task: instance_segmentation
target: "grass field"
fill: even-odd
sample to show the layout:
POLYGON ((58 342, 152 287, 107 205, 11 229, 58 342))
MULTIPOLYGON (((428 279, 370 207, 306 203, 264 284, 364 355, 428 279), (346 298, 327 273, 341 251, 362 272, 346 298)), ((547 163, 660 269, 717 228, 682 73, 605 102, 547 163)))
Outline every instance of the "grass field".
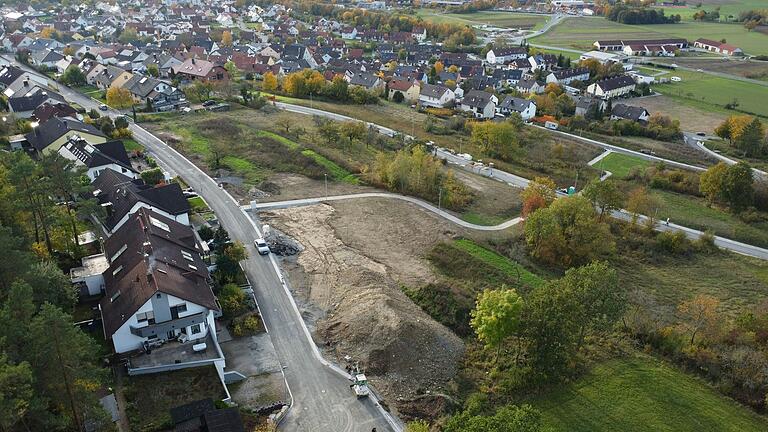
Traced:
POLYGON ((340 166, 314 151, 309 149, 302 150, 302 154, 311 158, 320 165, 326 168, 333 179, 336 180, 352 184, 359 184, 358 178, 348 171, 340 166))
POLYGON ((703 431, 765 431, 768 427, 766 419, 733 401, 722 396, 702 381, 677 370, 654 358, 638 357, 611 360, 598 365, 586 376, 567 386, 550 391, 547 396, 533 400, 532 404, 542 411, 545 423, 557 431, 581 432, 622 431, 655 431, 696 432, 703 431))
POLYGON ((719 7, 720 13, 721 21, 732 20, 727 16, 731 15, 736 19, 742 11, 753 9, 763 9, 767 6, 764 0, 702 0, 704 1, 688 2, 687 6, 673 7, 661 7, 667 16, 672 15, 680 15, 683 21, 692 21, 695 13, 700 10, 708 11, 712 11, 719 7), (697 3, 701 3, 701 8, 696 7, 697 3))
POLYGON ((626 177, 630 170, 634 167, 644 168, 652 165, 651 162, 640 158, 613 152, 594 165, 596 167, 603 170, 610 171, 614 177, 620 179, 626 177))
POLYGON ((736 24, 688 22, 665 25, 629 25, 613 22, 601 17, 595 17, 583 18, 570 18, 559 24, 543 35, 529 40, 529 43, 587 50, 592 48, 592 43, 598 39, 636 39, 681 37, 692 41, 702 37, 715 40, 726 39, 729 43, 739 46, 747 53, 755 55, 762 54, 768 54, 768 35, 757 32, 749 32, 743 26, 736 24))
POLYGON ((527 270, 514 261, 491 250, 487 249, 472 241, 467 239, 458 239, 453 244, 459 249, 467 253, 477 259, 505 273, 510 277, 514 279, 518 279, 527 285, 533 287, 540 286, 545 281, 537 275, 527 270))
POLYGON ((130 152, 131 151, 136 151, 134 150, 143 151, 144 147, 132 138, 124 138, 122 139, 121 139, 124 145, 126 151, 130 152))
POLYGON ((188 198, 187 200, 190 205, 192 212, 204 212, 209 210, 209 208, 205 202, 201 197, 197 196, 197 197, 188 198))
MULTIPOLYGON (((664 84, 657 84, 653 86, 654 90, 679 101, 696 107, 728 113, 724 106, 736 99, 739 104, 738 109, 768 118, 768 106, 765 102, 765 98, 768 93, 768 87, 757 84, 718 77, 702 73, 679 70, 675 70, 671 75, 680 77, 683 81, 664 84)), ((768 47, 768 36, 766 36, 766 47, 768 47)), ((731 111, 729 113, 738 114, 731 111)))
POLYGON ((482 11, 464 14, 451 14, 441 13, 432 9, 419 9, 416 13, 425 20, 437 23, 450 23, 455 24, 478 25, 486 24, 498 27, 532 29, 542 25, 547 21, 548 17, 544 15, 530 14, 525 14, 506 12, 482 11))

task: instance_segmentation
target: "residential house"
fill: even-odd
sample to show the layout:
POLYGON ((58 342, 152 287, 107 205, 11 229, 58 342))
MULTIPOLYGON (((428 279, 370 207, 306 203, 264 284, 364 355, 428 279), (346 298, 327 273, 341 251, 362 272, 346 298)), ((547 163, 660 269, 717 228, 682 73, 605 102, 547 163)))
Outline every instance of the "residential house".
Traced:
POLYGON ((36 67, 44 67, 52 69, 56 67, 57 62, 64 58, 63 55, 51 49, 45 49, 43 50, 35 51, 30 54, 29 59, 30 64, 36 67))
POLYGON ((580 116, 589 119, 594 116, 597 111, 603 108, 604 103, 602 99, 597 98, 587 95, 579 96, 574 98, 575 102, 575 116, 580 116))
POLYGON ((624 119, 642 123, 647 123, 650 116, 649 112, 645 109, 641 107, 622 104, 617 104, 612 107, 610 118, 613 120, 624 119))
POLYGON ((534 79, 521 79, 514 88, 521 93, 538 94, 543 93, 546 87, 546 83, 537 81, 534 79))
POLYGON ((407 103, 412 104, 418 102, 420 93, 420 87, 418 81, 409 78, 407 79, 394 79, 390 80, 387 86, 388 88, 388 99, 393 100, 394 93, 401 93, 407 103))
POLYGON ((528 99, 506 96, 502 102, 495 108, 497 112, 506 116, 516 112, 521 116, 524 121, 526 121, 536 116, 536 105, 534 101, 528 99))
POLYGON ((372 74, 368 73, 358 73, 351 76, 345 76, 345 78, 348 82, 350 86, 357 86, 380 95, 384 91, 385 85, 384 81, 372 74))
POLYGON ((25 92, 18 91, 11 97, 7 101, 9 111, 13 113, 16 118, 30 118, 34 110, 39 106, 45 103, 64 103, 65 99, 57 93, 49 89, 34 85, 25 92))
POLYGON ((448 107, 452 105, 455 99, 455 95, 453 91, 447 87, 422 83, 419 94, 419 105, 426 107, 435 107, 439 108, 448 107))
POLYGON ((614 77, 605 79, 594 83, 587 87, 587 93, 604 99, 610 99, 626 95, 635 90, 636 84, 632 77, 625 75, 620 75, 614 77))
POLYGON ((568 85, 574 81, 585 81, 589 80, 590 72, 588 68, 572 68, 570 69, 566 69, 550 72, 546 77, 546 82, 558 84, 562 86, 568 85))
POLYGON ((155 186, 147 185, 140 179, 136 179, 113 170, 102 170, 93 183, 95 196, 106 211, 106 216, 102 223, 105 232, 109 234, 118 230, 129 218, 132 214, 142 208, 147 208, 166 217, 185 225, 189 225, 189 213, 190 207, 178 183, 171 183, 155 186))
POLYGON ((100 131, 93 126, 74 119, 68 118, 51 117, 46 121, 34 127, 32 131, 24 135, 26 141, 25 145, 41 154, 49 154, 57 151, 73 136, 77 136, 92 144, 99 144, 107 141, 106 136, 100 131))
POLYGON ((112 65, 107 65, 100 68, 100 73, 96 74, 92 79, 93 85, 100 89, 105 90, 111 88, 121 88, 130 80, 133 75, 131 72, 112 65))
POLYGON ((122 174, 132 179, 138 178, 139 174, 131 165, 130 161, 122 141, 117 140, 109 141, 99 144, 91 144, 77 136, 73 136, 58 150, 59 154, 72 161, 78 166, 86 168, 86 174, 92 182, 96 179, 103 170, 110 169, 122 174))
POLYGON ((77 119, 78 115, 77 111, 71 106, 64 102, 44 102, 32 111, 31 118, 39 123, 43 123, 52 117, 60 117, 58 118, 67 117, 77 119))
POLYGON ((459 109, 465 112, 470 112, 476 118, 487 119, 494 118, 496 111, 496 104, 499 102, 495 95, 484 91, 476 90, 472 90, 465 95, 460 104, 459 109))
POLYGON ((490 64, 505 64, 518 59, 524 59, 528 57, 527 49, 523 47, 510 47, 508 48, 498 48, 489 50, 486 55, 486 61, 490 64))
POLYGON ((188 106, 188 102, 184 93, 180 90, 167 83, 151 77, 135 74, 124 86, 131 94, 134 101, 138 104, 146 104, 147 107, 151 107, 154 111, 167 111, 180 108, 178 107, 188 106))
POLYGON ((205 60, 191 58, 185 60, 182 64, 171 66, 172 75, 177 77, 184 81, 204 80, 207 81, 225 81, 229 79, 229 75, 224 67, 205 60))
MULTIPOLYGON (((111 341, 117 354, 135 351, 149 351, 150 347, 177 341, 191 344, 186 348, 188 360, 194 359, 191 345, 216 337, 214 314, 220 310, 211 288, 207 266, 200 256, 201 248, 190 228, 149 209, 140 209, 127 220, 125 225, 104 241, 104 249, 110 265, 104 273, 105 296, 99 304, 106 339, 111 341)), ((176 360, 182 362, 185 356, 179 356, 176 360)))
POLYGON ((531 70, 535 71, 538 70, 551 70, 555 66, 557 66, 557 56, 550 54, 538 54, 528 58, 529 63, 531 66, 531 70))

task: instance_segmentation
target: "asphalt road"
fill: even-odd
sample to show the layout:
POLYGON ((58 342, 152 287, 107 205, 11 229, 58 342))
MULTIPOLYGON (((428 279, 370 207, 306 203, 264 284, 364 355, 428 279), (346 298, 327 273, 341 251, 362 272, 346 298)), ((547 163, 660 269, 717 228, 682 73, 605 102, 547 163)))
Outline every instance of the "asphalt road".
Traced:
MULTIPOLYGON (((284 372, 293 400, 292 405, 280 426, 282 430, 308 432, 370 432, 374 427, 378 431, 402 431, 403 423, 380 407, 376 396, 358 400, 349 386, 351 382, 346 372, 324 360, 313 341, 290 292, 289 286, 272 254, 264 258, 253 249, 253 240, 260 235, 256 223, 243 211, 235 200, 212 179, 180 154, 138 125, 130 124, 135 140, 151 152, 163 169, 175 175, 179 175, 205 199, 231 237, 248 245, 250 257, 242 263, 248 277, 253 285, 254 293, 284 372)), ((98 109, 98 102, 64 86, 58 86, 59 92, 68 100, 89 109, 98 109)), ((109 115, 118 115, 118 111, 108 110, 109 115)))

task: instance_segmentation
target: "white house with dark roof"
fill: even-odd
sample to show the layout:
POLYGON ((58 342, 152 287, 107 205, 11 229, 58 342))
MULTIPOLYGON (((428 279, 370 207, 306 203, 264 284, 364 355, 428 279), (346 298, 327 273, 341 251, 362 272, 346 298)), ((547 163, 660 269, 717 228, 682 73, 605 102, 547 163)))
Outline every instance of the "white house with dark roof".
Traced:
POLYGON ((484 91, 476 90, 472 90, 467 93, 461 101, 459 108, 462 111, 471 113, 476 118, 487 119, 494 118, 496 111, 496 104, 499 102, 495 95, 484 91))
POLYGON ((447 87, 444 86, 434 85, 424 83, 421 86, 419 94, 419 104, 426 107, 433 107, 442 108, 453 104, 455 99, 455 95, 453 91, 447 87))
POLYGON ((631 77, 627 75, 621 75, 593 83, 587 87, 587 93, 603 99, 610 99, 628 94, 635 90, 636 84, 635 80, 631 77))
POLYGON ((515 112, 516 112, 526 121, 536 116, 536 104, 534 101, 527 99, 510 96, 506 96, 497 106, 496 109, 497 113, 505 115, 510 115, 515 112))
POLYGON ((511 47, 507 48, 497 48, 489 50, 486 55, 486 61, 491 64, 505 64, 517 59, 525 59, 528 55, 527 50, 523 47, 511 47))

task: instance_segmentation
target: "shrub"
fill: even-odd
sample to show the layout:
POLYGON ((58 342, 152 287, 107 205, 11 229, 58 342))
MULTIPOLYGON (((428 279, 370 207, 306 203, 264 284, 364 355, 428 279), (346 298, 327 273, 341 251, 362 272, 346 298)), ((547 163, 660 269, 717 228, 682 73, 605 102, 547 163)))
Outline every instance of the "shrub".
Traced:
POLYGON ((660 233, 656 236, 656 243, 659 249, 670 254, 680 255, 689 253, 691 249, 691 243, 683 232, 680 231, 672 232, 665 231, 660 233))
POLYGON ((254 313, 253 313, 233 319, 232 323, 232 327, 233 335, 237 337, 252 335, 256 333, 259 329, 261 324, 259 317, 254 313))
POLYGON ((198 233, 200 237, 203 241, 207 241, 213 239, 214 235, 214 231, 211 227, 207 225, 202 225, 198 231, 198 233))
POLYGON ((234 317, 242 313, 246 308, 246 295, 244 291, 235 284, 225 284, 222 288, 219 294, 219 301, 221 305, 224 316, 228 318, 234 317))

